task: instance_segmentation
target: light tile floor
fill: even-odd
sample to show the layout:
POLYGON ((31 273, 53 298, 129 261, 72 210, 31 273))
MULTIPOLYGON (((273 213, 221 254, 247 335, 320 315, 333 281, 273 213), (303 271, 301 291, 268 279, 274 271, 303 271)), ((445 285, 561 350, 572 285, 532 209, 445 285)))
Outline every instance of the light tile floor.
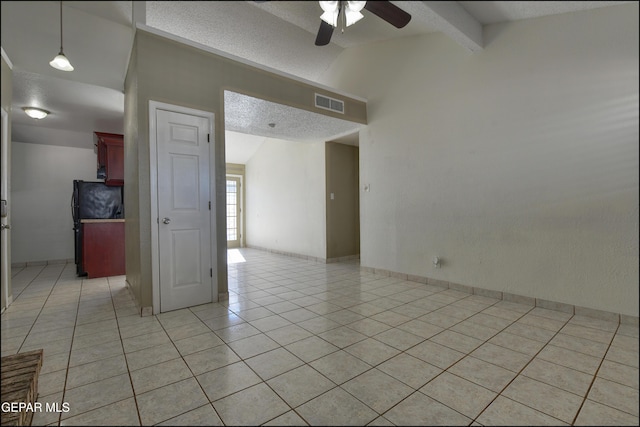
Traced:
POLYGON ((229 301, 204 305, 148 317, 138 317, 122 276, 88 280, 75 277, 74 263, 12 269, 15 302, 1 316, 2 355, 44 348, 44 361, 39 381, 39 402, 69 404, 69 412, 36 412, 32 425, 527 425, 639 425, 639 383, 638 328, 512 303, 359 271, 358 263, 322 264, 255 250, 240 250, 247 262, 229 263, 229 301))

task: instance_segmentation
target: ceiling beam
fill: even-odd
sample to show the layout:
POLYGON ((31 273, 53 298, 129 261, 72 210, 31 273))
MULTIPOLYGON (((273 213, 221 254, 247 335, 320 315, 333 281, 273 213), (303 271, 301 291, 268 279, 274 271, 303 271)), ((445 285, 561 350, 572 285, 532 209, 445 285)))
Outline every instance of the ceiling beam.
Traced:
POLYGON ((437 29, 464 47, 473 52, 477 52, 483 50, 483 39, 482 24, 478 21, 456 1, 393 1, 399 7, 412 15, 413 19, 419 20, 437 29))
POLYGON ((146 24, 146 1, 132 1, 132 27, 135 32, 136 24, 146 24))

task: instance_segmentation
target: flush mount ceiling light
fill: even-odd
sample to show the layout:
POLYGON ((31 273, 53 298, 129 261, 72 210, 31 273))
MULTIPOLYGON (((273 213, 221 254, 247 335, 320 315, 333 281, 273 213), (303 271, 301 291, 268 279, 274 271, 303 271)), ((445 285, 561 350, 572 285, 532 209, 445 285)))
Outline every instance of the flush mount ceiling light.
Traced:
POLYGON ((364 17, 360 12, 365 6, 366 1, 319 1, 320 5, 324 12, 321 16, 321 19, 334 27, 338 27, 338 19, 341 14, 344 20, 342 24, 347 27, 355 23, 364 17))
POLYGON ((42 119, 46 117, 49 113, 50 112, 43 109, 42 109, 34 107, 23 107, 24 112, 30 117, 36 119, 42 119))
POLYGON ((74 67, 70 63, 66 56, 64 55, 63 50, 63 46, 62 37, 63 33, 62 18, 62 1, 60 1, 60 37, 61 43, 60 50, 57 56, 51 61, 48 63, 54 68, 64 71, 73 71, 74 67))

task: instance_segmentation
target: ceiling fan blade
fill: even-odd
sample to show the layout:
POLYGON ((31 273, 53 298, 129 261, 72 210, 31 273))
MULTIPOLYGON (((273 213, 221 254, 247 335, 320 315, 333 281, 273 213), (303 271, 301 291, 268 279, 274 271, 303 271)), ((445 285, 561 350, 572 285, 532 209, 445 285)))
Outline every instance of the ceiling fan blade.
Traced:
POLYGON ((396 6, 389 1, 367 1, 364 8, 397 28, 402 28, 408 24, 411 19, 411 15, 396 6))
POLYGON ((329 44, 331 39, 334 28, 333 26, 321 20, 321 23, 317 35, 315 42, 315 46, 323 46, 329 44))

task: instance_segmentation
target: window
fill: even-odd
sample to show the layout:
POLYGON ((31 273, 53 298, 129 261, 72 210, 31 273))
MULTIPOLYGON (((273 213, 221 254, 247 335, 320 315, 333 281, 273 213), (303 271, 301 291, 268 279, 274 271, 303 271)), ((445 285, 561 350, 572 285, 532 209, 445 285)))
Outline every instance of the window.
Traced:
POLYGON ((226 208, 227 230, 227 239, 228 247, 236 247, 240 246, 241 231, 240 224, 241 202, 241 195, 240 191, 241 187, 240 178, 236 177, 227 176, 226 183, 226 208))

